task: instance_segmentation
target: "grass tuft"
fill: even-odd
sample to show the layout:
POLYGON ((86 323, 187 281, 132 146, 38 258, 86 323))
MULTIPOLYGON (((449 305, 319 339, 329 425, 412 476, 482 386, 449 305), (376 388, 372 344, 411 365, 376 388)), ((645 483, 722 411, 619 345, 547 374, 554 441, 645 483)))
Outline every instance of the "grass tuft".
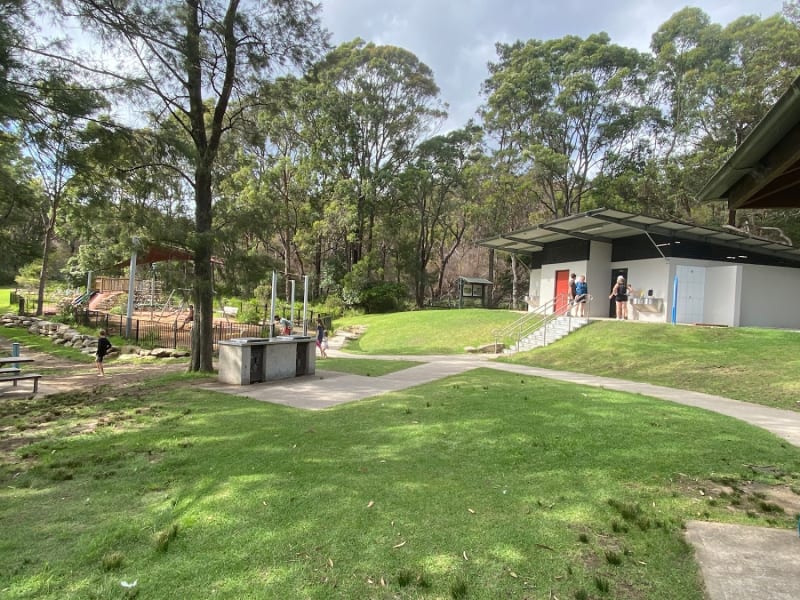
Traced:
POLYGON ((621 554, 615 551, 611 550, 605 550, 605 556, 607 563, 616 566, 622 565, 622 558, 621 554))
POLYGON ((607 594, 610 590, 610 584, 608 580, 603 577, 599 575, 595 575, 594 580, 595 586, 600 593, 607 594))
POLYGON ((468 584, 463 578, 459 577, 451 584, 450 589, 450 597, 454 600, 465 600, 468 596, 468 584))
POLYGON ((624 520, 631 522, 639 520, 642 514, 642 508, 637 504, 627 503, 618 501, 614 499, 609 499, 608 504, 617 511, 624 520))
POLYGON ((105 554, 102 558, 102 567, 104 571, 111 571, 119 569, 122 565, 124 561, 124 555, 120 552, 110 552, 112 553, 105 554))
POLYGON ((178 531, 178 525, 174 522, 171 526, 156 533, 154 537, 154 543, 156 551, 161 552, 166 552, 171 542, 177 537, 178 531))

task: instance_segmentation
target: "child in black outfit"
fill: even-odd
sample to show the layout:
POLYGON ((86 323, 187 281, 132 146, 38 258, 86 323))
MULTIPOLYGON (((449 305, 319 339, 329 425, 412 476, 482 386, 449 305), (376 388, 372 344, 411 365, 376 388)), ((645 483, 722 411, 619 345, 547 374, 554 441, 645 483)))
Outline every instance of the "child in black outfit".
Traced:
POLYGON ((95 364, 98 372, 98 376, 104 376, 103 360, 113 346, 106 336, 107 335, 105 330, 100 330, 97 347, 95 364))

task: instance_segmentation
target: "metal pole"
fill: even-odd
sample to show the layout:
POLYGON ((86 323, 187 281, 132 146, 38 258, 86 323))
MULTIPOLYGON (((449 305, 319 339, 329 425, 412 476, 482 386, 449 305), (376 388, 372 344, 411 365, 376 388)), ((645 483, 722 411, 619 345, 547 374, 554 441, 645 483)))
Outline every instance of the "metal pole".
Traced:
MULTIPOLYGON (((11 347, 11 357, 20 357, 20 343, 16 342, 12 342, 11 347)), ((19 368, 19 363, 14 363, 10 365, 13 368, 19 368)))
POLYGON ((277 275, 274 270, 272 273, 271 298, 269 324, 270 337, 274 337, 274 321, 275 311, 276 297, 277 275))
POLYGON ((671 322, 674 326, 676 324, 677 312, 678 288, 678 277, 675 275, 673 285, 673 301, 671 317, 671 322))
POLYGON ((295 309, 294 305, 295 297, 295 282, 293 278, 290 283, 291 283, 291 289, 290 312, 290 320, 293 326, 294 324, 294 315, 295 309))
POLYGON ((308 308, 308 288, 309 276, 305 274, 304 279, 304 287, 303 310, 303 336, 308 335, 307 306, 308 308))
POLYGON ((134 306, 135 288, 135 279, 137 256, 136 246, 138 242, 138 238, 133 238, 134 248, 132 251, 130 262, 130 269, 128 295, 126 329, 126 338, 130 339, 132 326, 132 318, 134 306))

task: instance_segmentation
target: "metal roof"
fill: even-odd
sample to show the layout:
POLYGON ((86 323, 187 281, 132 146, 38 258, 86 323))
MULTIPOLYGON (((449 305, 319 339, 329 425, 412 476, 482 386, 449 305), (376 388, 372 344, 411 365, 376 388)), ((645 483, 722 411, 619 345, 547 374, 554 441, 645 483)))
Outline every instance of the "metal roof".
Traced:
POLYGON ((478 245, 511 253, 528 254, 542 251, 546 244, 573 238, 610 243, 617 239, 645 234, 653 234, 673 239, 711 243, 730 248, 774 256, 800 264, 800 248, 754 236, 732 229, 721 229, 673 221, 610 209, 600 208, 479 241, 478 245))
POLYGON ((761 120, 724 164, 706 184, 698 195, 698 200, 705 201, 727 199, 729 209, 754 208, 785 208, 800 207, 800 77, 798 77, 765 116, 761 120))
POLYGON ((493 285, 493 282, 483 278, 473 277, 468 277, 462 276, 458 279, 466 283, 472 284, 476 284, 493 285))

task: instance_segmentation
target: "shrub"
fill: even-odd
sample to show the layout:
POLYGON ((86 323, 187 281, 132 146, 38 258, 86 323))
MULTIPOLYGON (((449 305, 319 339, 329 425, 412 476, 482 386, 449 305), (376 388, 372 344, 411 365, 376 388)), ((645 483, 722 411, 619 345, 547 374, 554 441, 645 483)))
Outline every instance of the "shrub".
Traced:
POLYGON ((370 286, 363 290, 361 296, 361 304, 368 313, 381 313, 397 311, 403 304, 407 296, 405 287, 397 283, 382 282, 370 286))

